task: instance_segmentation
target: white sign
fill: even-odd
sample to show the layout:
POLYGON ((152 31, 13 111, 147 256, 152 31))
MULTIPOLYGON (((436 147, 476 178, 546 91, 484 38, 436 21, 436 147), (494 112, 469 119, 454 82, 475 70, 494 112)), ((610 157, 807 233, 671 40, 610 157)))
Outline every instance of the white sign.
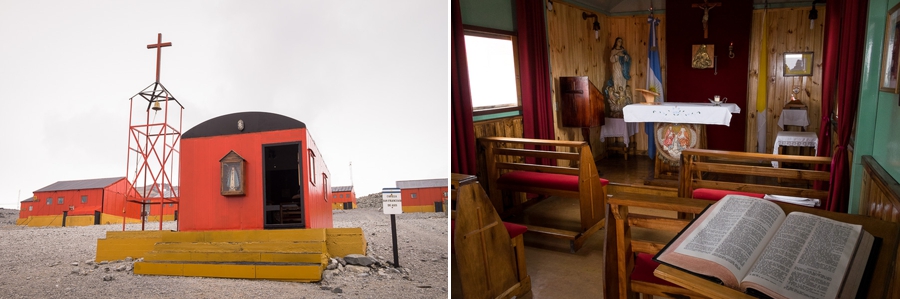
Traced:
POLYGON ((384 214, 403 214, 402 210, 401 191, 399 188, 383 188, 382 196, 383 206, 383 210, 384 214))

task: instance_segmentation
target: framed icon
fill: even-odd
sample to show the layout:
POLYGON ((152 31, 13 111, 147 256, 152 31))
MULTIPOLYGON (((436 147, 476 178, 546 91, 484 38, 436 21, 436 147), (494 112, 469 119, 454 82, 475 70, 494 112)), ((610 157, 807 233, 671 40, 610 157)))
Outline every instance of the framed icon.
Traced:
POLYGON ((900 8, 900 2, 889 10, 886 20, 885 36, 884 37, 879 90, 894 93, 900 93, 898 89, 898 62, 898 54, 900 54, 900 8))
POLYGON ((245 195, 245 187, 246 183, 245 176, 245 169, 244 164, 245 160, 239 155, 233 151, 231 151, 220 160, 221 170, 221 190, 221 195, 226 196, 245 195))

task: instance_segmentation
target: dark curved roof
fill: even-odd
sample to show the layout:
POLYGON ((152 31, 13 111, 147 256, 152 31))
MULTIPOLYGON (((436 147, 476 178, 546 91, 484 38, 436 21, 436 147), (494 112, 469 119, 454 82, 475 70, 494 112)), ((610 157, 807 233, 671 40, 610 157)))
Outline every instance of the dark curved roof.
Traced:
POLYGON ((306 128, 306 125, 302 122, 289 117, 277 114, 265 112, 240 112, 231 114, 224 115, 210 119, 195 126, 183 134, 182 139, 238 134, 283 130, 302 128, 306 128), (238 129, 238 121, 243 119, 244 127, 243 131, 238 129))

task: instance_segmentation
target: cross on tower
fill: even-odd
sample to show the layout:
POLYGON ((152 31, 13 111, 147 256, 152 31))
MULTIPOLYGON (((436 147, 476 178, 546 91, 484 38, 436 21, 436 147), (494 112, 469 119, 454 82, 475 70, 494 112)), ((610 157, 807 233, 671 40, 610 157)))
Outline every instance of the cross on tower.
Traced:
POLYGON ((161 51, 162 47, 167 47, 172 46, 172 42, 167 42, 163 43, 161 37, 161 33, 158 33, 158 40, 156 44, 148 44, 147 47, 149 49, 157 48, 156 74, 156 83, 159 83, 160 67, 161 55, 161 51))

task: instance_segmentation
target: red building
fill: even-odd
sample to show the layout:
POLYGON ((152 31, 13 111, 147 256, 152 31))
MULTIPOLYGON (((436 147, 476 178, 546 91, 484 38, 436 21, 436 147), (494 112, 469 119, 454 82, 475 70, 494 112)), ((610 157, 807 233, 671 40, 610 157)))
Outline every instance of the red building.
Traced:
POLYGON ((353 186, 338 186, 336 187, 332 187, 332 208, 336 210, 347 209, 353 209, 357 208, 357 200, 355 192, 353 189, 353 186))
POLYGON ((244 112, 220 116, 201 123, 184 133, 181 142, 179 230, 184 231, 213 230, 253 230, 275 228, 331 228, 332 224, 330 174, 322 156, 304 123, 282 115, 263 112, 244 112))
POLYGON ((65 211, 66 217, 87 216, 92 220, 88 224, 85 217, 78 218, 82 225, 97 223, 105 224, 110 223, 121 223, 124 209, 126 221, 137 221, 140 216, 140 206, 136 204, 129 204, 126 210, 125 195, 130 193, 132 198, 138 196, 124 177, 107 178, 67 181, 59 181, 33 192, 34 196, 32 201, 25 201, 21 202, 20 219, 30 218, 41 225, 62 225, 62 216, 65 211))
POLYGON ((448 179, 428 179, 426 180, 417 180, 397 181, 395 186, 401 190, 401 194, 402 208, 404 213, 411 212, 442 212, 446 210, 446 206, 448 194, 448 179))

